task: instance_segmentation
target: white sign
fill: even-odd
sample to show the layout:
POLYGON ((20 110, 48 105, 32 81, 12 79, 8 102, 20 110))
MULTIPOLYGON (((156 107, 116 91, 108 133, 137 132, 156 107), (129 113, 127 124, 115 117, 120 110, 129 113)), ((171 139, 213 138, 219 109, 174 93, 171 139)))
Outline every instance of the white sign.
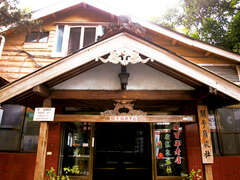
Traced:
POLYGON ((208 116, 210 128, 212 130, 216 130, 216 126, 215 119, 214 115, 210 115, 208 116))
POLYGON ((33 121, 52 121, 54 120, 55 108, 35 108, 34 117, 33 116, 33 121))

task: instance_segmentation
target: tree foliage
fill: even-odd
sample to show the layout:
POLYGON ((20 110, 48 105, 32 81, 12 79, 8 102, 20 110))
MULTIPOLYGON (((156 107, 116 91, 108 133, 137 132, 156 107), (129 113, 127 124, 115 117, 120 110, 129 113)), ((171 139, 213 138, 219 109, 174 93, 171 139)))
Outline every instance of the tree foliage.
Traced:
POLYGON ((20 26, 27 29, 28 30, 32 28, 37 27, 39 26, 40 22, 38 21, 31 20, 31 14, 30 10, 18 8, 18 0, 0 0, 0 31, 1 31, 5 28, 11 26, 20 26))
POLYGON ((184 33, 192 37, 209 43, 218 46, 224 47, 224 48, 238 52, 240 48, 240 35, 239 31, 240 25, 240 21, 239 6, 240 0, 183 0, 180 8, 171 10, 162 18, 163 20, 156 22, 162 24, 174 29, 181 27, 184 29, 184 33))

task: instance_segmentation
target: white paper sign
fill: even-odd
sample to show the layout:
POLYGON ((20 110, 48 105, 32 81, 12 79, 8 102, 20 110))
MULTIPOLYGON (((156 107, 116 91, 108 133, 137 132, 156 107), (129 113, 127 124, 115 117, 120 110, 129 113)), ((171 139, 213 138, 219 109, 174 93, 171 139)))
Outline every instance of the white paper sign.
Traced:
POLYGON ((216 126, 215 119, 214 115, 210 115, 208 116, 210 128, 212 130, 216 130, 216 126))
POLYGON ((33 121, 52 121, 54 120, 55 108, 35 108, 34 117, 33 116, 33 121))

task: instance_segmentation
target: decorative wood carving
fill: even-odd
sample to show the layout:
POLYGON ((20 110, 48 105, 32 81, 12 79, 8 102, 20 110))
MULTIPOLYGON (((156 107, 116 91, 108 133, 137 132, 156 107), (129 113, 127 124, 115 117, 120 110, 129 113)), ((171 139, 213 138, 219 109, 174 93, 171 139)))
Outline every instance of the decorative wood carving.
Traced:
POLYGON ((133 116, 146 116, 147 114, 147 113, 140 110, 134 110, 133 106, 135 105, 131 103, 133 101, 131 100, 120 100, 115 104, 115 108, 112 110, 107 110, 103 112, 101 112, 101 115, 112 116, 120 116, 118 115, 126 116, 124 115, 133 116), (129 111, 127 112, 120 112, 121 109, 126 109, 129 111))
POLYGON ((106 63, 110 62, 114 64, 118 64, 119 63, 124 66, 125 66, 131 63, 131 64, 142 63, 148 63, 146 62, 151 61, 153 62, 154 60, 148 57, 148 58, 143 59, 138 52, 126 48, 122 48, 122 49, 112 51, 110 54, 107 58, 99 57, 94 60, 99 61, 103 61, 101 62, 106 63))
POLYGON ((106 26, 104 28, 104 32, 103 36, 99 37, 99 40, 106 39, 120 32, 124 32, 122 31, 128 32, 132 34, 134 34, 145 39, 147 38, 146 29, 139 24, 132 21, 131 18, 130 18, 126 16, 120 16, 117 18, 117 22, 110 23, 106 26))

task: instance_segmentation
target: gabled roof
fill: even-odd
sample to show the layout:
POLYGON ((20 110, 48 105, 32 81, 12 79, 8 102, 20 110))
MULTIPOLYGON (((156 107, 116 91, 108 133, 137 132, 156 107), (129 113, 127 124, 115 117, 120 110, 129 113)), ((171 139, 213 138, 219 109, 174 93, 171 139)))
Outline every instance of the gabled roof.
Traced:
POLYGON ((60 77, 64 74, 74 71, 77 68, 85 65, 96 60, 97 59, 105 56, 114 51, 122 49, 128 49, 135 52, 139 53, 143 56, 148 57, 153 60, 157 63, 171 69, 175 72, 181 73, 181 74, 205 85, 211 87, 224 94, 240 102, 240 88, 231 82, 220 77, 178 56, 168 51, 141 38, 126 32, 121 32, 103 40, 98 42, 86 48, 82 49, 75 53, 38 70, 14 82, 9 84, 0 90, 0 103, 4 102, 14 97, 32 89, 34 87, 60 77))
MULTIPOLYGON (((180 33, 163 27, 150 22, 133 17, 131 17, 135 22, 140 24, 141 25, 145 28, 149 29, 166 36, 193 47, 201 49, 208 52, 212 53, 240 62, 240 57, 238 54, 222 49, 218 48, 214 46, 198 40, 195 40, 187 36, 180 33)), ((105 5, 102 4, 95 1, 89 0, 79 0, 75 1, 63 1, 62 3, 58 3, 43 9, 41 9, 33 13, 33 18, 36 19, 42 18, 55 13, 60 12, 65 9, 71 8, 76 6, 82 3, 83 4, 92 6, 111 14, 117 16, 122 15, 120 11, 116 9, 110 8, 105 5)))

